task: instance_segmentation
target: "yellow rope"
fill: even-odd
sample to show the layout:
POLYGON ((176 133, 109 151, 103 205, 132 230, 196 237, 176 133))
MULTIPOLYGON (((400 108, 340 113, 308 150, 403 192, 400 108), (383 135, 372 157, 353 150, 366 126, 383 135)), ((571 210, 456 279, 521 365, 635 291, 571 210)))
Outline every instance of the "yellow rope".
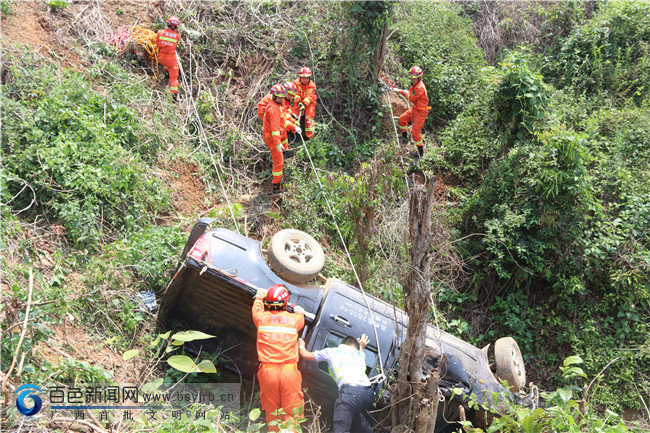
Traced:
POLYGON ((138 25, 134 25, 130 30, 131 37, 136 43, 144 48, 151 57, 152 65, 152 70, 155 66, 155 75, 158 76, 158 58, 159 50, 156 43, 156 32, 138 25))

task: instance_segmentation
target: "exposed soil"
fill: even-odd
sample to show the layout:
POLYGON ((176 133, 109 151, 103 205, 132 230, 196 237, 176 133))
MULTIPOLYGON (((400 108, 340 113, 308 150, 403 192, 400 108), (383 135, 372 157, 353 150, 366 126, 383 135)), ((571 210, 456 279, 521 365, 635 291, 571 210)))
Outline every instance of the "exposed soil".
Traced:
POLYGON ((65 67, 80 66, 83 62, 72 47, 72 40, 56 32, 57 23, 61 16, 51 14, 46 3, 38 1, 11 2, 13 13, 7 16, 2 14, 2 46, 30 45, 35 53, 58 61, 65 67))
POLYGON ((394 116, 398 117, 402 114, 409 109, 409 104, 404 97, 396 92, 389 92, 388 95, 393 114, 394 116))
POLYGON ((220 197, 206 195, 206 186, 201 177, 199 167, 196 162, 188 161, 177 159, 167 166, 165 172, 161 173, 164 180, 167 185, 172 192, 171 196, 172 204, 177 214, 184 216, 193 216, 197 218, 204 216, 211 210, 219 206, 222 201, 220 197))
POLYGON ((119 1, 71 1, 66 8, 54 10, 48 6, 48 2, 30 0, 10 2, 12 12, 8 15, 2 14, 2 23, 1 38, 3 47, 31 46, 33 51, 44 57, 53 59, 60 63, 62 67, 80 69, 89 66, 89 61, 84 58, 85 49, 79 41, 103 41, 120 27, 130 27, 136 24, 148 26, 155 20, 164 15, 164 2, 152 0, 142 0, 129 2, 119 1))
MULTIPOLYGON (((100 368, 112 374, 115 380, 120 383, 131 382, 138 379, 140 367, 137 362, 137 357, 125 362, 121 356, 121 351, 115 351, 98 338, 89 335, 84 326, 70 314, 60 324, 52 326, 54 333, 47 341, 41 342, 36 346, 35 350, 39 357, 49 362, 54 366, 60 365, 68 359, 88 362, 91 366, 100 368)), ((62 366, 54 370, 58 371, 65 370, 62 366)))

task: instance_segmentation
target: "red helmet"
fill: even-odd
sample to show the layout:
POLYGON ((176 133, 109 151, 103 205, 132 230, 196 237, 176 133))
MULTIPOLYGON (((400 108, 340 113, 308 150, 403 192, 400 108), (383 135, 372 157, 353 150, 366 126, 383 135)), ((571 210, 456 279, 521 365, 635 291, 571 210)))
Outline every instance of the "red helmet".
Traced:
POLYGON ((272 96, 285 97, 286 95, 286 91, 285 87, 281 84, 276 84, 271 88, 270 93, 272 96))
POLYGON ((409 77, 412 78, 421 78, 423 75, 423 71, 420 67, 416 66, 414 66, 410 69, 409 73, 409 77))
POLYGON ((297 87, 295 83, 293 82, 288 82, 283 85, 288 93, 293 95, 294 94, 297 92, 297 87))
POLYGON ((180 20, 175 16, 170 16, 167 20, 167 25, 170 27, 176 27, 180 24, 180 20))
POLYGON ((271 309, 281 310, 285 309, 289 298, 289 293, 283 285, 279 284, 274 284, 276 285, 271 286, 267 292, 266 296, 264 300, 265 305, 271 309))
POLYGON ((299 72, 299 76, 302 77, 310 77, 312 76, 312 72, 310 68, 308 67, 302 67, 299 72))

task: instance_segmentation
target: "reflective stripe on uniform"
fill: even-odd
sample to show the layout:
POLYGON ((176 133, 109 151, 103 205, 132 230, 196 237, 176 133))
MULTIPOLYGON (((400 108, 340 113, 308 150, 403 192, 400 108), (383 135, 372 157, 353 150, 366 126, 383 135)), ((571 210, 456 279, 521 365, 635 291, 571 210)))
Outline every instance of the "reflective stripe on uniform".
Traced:
POLYGON ((265 363, 261 363, 260 365, 260 369, 271 369, 292 370, 296 370, 297 368, 296 364, 281 364, 265 363))
POLYGON ((305 131, 314 131, 314 128, 306 128, 305 131))
MULTIPOLYGON (((272 176, 282 176, 283 172, 281 171, 279 172, 272 172, 272 176)), ((293 333, 297 334, 297 332, 295 332, 293 333)), ((261 331, 261 328, 260 329, 261 331)))
POLYGON ((174 91, 172 90, 178 90, 178 87, 170 87, 170 90, 174 91))
POLYGON ((422 146, 422 140, 418 141, 420 142, 415 142, 415 145, 418 146, 422 146))
POLYGON ((302 101, 304 105, 309 105, 311 101, 310 102, 309 98, 307 98, 302 101))
POLYGON ((335 381, 338 385, 339 380, 341 379, 341 375, 336 373, 338 372, 337 370, 333 370, 332 368, 328 366, 328 370, 330 375, 335 381))
POLYGON ((165 37, 162 36, 158 39, 171 42, 176 43, 177 41, 177 39, 165 37))
POLYGON ((273 131, 272 130, 271 135, 276 136, 280 136, 280 132, 278 131, 273 131))
MULTIPOLYGON (((290 334, 297 334, 297 330, 294 328, 278 326, 260 326, 259 329, 260 332, 285 333, 290 334)), ((279 175, 283 173, 281 172, 277 173, 273 172, 273 175, 279 175)))
POLYGON ((403 130, 407 130, 408 129, 408 125, 403 125, 405 126, 399 125, 399 129, 403 130))

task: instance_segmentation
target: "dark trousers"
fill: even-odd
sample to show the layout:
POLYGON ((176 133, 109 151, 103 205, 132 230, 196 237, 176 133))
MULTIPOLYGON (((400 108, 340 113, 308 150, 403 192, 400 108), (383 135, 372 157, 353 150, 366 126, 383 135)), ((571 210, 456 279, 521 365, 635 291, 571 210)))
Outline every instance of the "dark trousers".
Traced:
POLYGON ((375 394, 371 387, 343 385, 339 391, 339 395, 335 403, 333 421, 333 433, 347 433, 351 432, 358 433, 372 433, 373 431, 364 414, 372 405, 375 398, 375 394))

